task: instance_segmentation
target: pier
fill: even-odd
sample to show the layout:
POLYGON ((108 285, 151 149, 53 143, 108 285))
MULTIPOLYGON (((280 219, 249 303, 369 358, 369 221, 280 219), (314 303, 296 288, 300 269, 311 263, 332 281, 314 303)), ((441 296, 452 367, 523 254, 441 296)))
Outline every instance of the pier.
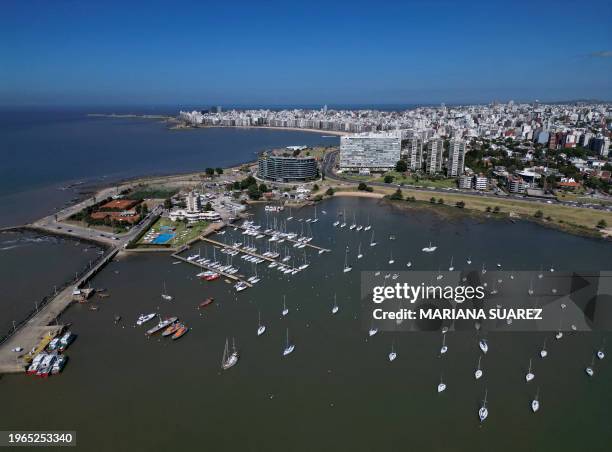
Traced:
POLYGON ((271 262, 278 262, 276 259, 269 257, 261 255, 255 252, 248 251, 234 245, 228 245, 224 243, 211 239, 207 237, 201 237, 201 240, 205 242, 210 243, 219 247, 223 249, 231 249, 239 252, 245 254, 253 256, 271 262))
POLYGON ((172 257, 181 261, 185 263, 193 265, 204 270, 212 271, 234 281, 244 283, 248 288, 253 287, 252 284, 238 276, 227 273, 218 269, 212 268, 206 265, 201 264, 192 260, 189 260, 181 256, 176 253, 173 253, 172 257))
MULTIPOLYGON (((314 249, 318 251, 330 252, 331 250, 314 245, 309 242, 301 242, 297 240, 293 239, 285 238, 283 239, 294 244, 297 243, 302 243, 306 245, 306 246, 314 249)), ((274 233, 267 233, 263 231, 258 231, 259 234, 262 234, 268 237, 271 237, 275 235, 274 233)), ((245 227, 240 225, 234 225, 233 227, 243 230, 247 230, 249 229, 245 227)), ((224 245, 224 246, 229 247, 229 246, 224 245)))

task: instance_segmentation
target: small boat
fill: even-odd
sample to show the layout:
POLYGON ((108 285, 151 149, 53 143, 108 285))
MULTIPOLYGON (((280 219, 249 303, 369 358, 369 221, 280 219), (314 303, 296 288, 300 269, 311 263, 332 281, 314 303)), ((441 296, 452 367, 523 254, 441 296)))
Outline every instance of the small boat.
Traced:
POLYGON ((283 351, 283 356, 286 356, 290 354, 294 351, 295 347, 295 345, 290 343, 289 338, 289 334, 288 329, 287 327, 286 338, 286 343, 285 347, 283 351))
POLYGON ((388 358, 390 362, 392 362, 397 358, 397 354, 394 349, 394 343, 392 342, 391 352, 388 354, 388 358))
POLYGON ((208 298, 207 298, 199 304, 198 309, 204 308, 204 307, 208 306, 214 302, 214 298, 210 297, 208 298))
POLYGON ((163 291, 161 295, 162 299, 166 300, 167 301, 172 301, 173 297, 167 293, 165 281, 163 284, 163 291))
POLYGON ((540 349, 540 354, 541 358, 546 358, 548 354, 548 352, 546 348, 546 339, 544 339, 544 341, 541 351, 540 349))
POLYGON ((528 372, 527 373, 525 377, 527 383, 531 381, 535 378, 535 374, 532 371, 532 360, 530 359, 528 372))
POLYGON ((426 247, 422 248, 422 251, 428 253, 434 252, 437 248, 437 246, 433 246, 431 242, 428 243, 430 244, 426 247))
POLYGON ((388 262, 390 264, 392 264, 396 261, 393 259, 392 250, 390 253, 390 258, 388 262))
POLYGON ((368 332, 368 336, 371 337, 377 334, 378 333, 378 329, 372 325, 368 332))
POLYGON ((236 349, 234 339, 233 342, 233 350, 230 354, 229 347, 229 343, 227 338, 226 341, 221 364, 223 370, 227 370, 237 364, 239 357, 239 355, 236 349))
POLYGON ((63 355, 58 355, 53 364, 51 368, 50 373, 53 375, 60 373, 63 369, 64 368, 67 361, 67 356, 63 355))
POLYGON ((172 336, 171 338, 172 340, 176 340, 180 338, 186 334, 189 330, 189 328, 183 324, 179 324, 179 328, 176 331, 172 336))
POLYGON ((478 415, 481 423, 485 421, 488 416, 488 410, 486 407, 488 391, 486 389, 485 392, 485 397, 483 401, 483 403, 478 412, 478 415))
POLYGON ((438 383, 437 389, 438 393, 440 393, 446 390, 446 385, 443 381, 442 376, 439 385, 438 383))
POLYGON ((479 347, 481 351, 485 354, 488 352, 488 344, 487 340, 483 338, 479 340, 479 347))
POLYGON ((371 247, 373 247, 377 245, 377 243, 374 239, 374 231, 372 231, 371 239, 370 244, 371 247))
POLYGON ((136 324, 139 326, 144 325, 142 324, 146 323, 155 317, 155 313, 152 313, 148 314, 141 314, 138 318, 136 324))
POLYGON ((265 333, 266 329, 266 326, 261 323, 261 314, 259 311, 259 319, 257 332, 257 336, 260 336, 265 333))
POLYGON ((466 261, 468 265, 471 265, 472 261, 470 257, 468 257, 466 261))
POLYGON ((445 342, 446 335, 444 333, 443 335, 443 342, 440 350, 440 354, 442 355, 448 352, 448 347, 445 342))
POLYGON ((532 400, 531 405, 532 412, 535 413, 540 409, 539 394, 539 387, 538 389, 534 400, 532 400))
POLYGON ((360 241, 358 248, 358 250, 357 259, 361 259, 363 256, 363 255, 361 251, 361 243, 360 241))
POLYGON ((173 335, 182 325, 183 324, 178 323, 174 323, 166 328, 162 333, 162 337, 165 337, 173 335))
POLYGON ((173 323, 179 318, 175 317, 169 317, 163 320, 162 321, 160 316, 158 324, 151 328, 152 329, 147 330, 146 335, 150 336, 158 332, 167 327, 173 323))
POLYGON ((68 347, 74 340, 76 337, 71 331, 67 331, 60 339, 60 343, 58 349, 60 351, 65 351, 68 347))
POLYGON ((451 257, 449 269, 448 270, 450 271, 454 271, 453 258, 454 257, 451 257))
POLYGON ((593 357, 590 365, 585 368, 585 370, 586 374, 590 377, 593 377, 595 372, 594 366, 595 360, 595 358, 593 357))
POLYGON ((343 271, 345 273, 350 272, 352 269, 352 267, 348 265, 348 247, 346 248, 345 257, 345 261, 343 271))
POLYGON ((483 376, 483 372, 481 368, 481 360, 482 356, 479 356, 478 365, 476 370, 474 373, 475 379, 479 379, 483 376))
POLYGON ((289 310, 286 305, 286 298, 284 294, 283 296, 283 306, 282 315, 284 316, 288 315, 289 311, 289 310))
POLYGON ((596 353, 596 355, 599 360, 603 360, 605 357, 605 353, 604 349, 605 345, 605 342, 604 342, 596 353))
POLYGON ((339 309, 336 298, 336 294, 334 294, 334 304, 331 310, 332 315, 333 314, 336 314, 339 310, 339 309))

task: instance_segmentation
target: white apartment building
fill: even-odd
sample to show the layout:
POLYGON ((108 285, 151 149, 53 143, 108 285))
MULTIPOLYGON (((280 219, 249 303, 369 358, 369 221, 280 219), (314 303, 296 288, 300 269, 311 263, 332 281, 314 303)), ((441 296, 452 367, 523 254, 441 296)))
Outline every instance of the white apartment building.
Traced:
POLYGON ((423 165, 423 142, 418 136, 414 136, 408 140, 408 145, 406 151, 407 158, 408 162, 408 166, 411 170, 416 171, 421 170, 423 165))
POLYGON ((432 138, 427 144, 426 172, 431 175, 436 174, 442 171, 443 149, 443 140, 440 138, 432 138))
POLYGON ((447 169, 447 177, 456 177, 464 173, 465 157, 465 153, 466 145, 465 141, 459 138, 454 138, 450 140, 449 147, 449 155, 447 169))
POLYGON ((200 197, 198 193, 194 192, 190 192, 186 197, 186 208, 188 212, 199 212, 201 209, 200 197))
POLYGON ((359 171, 366 168, 372 171, 385 171, 394 168, 401 155, 401 134, 396 131, 391 132, 371 133, 358 134, 346 136, 342 136, 340 141, 340 169, 346 171, 359 171))
POLYGON ((473 180, 474 188, 477 190, 488 190, 489 182, 487 177, 482 175, 477 175, 479 176, 474 176, 473 180))

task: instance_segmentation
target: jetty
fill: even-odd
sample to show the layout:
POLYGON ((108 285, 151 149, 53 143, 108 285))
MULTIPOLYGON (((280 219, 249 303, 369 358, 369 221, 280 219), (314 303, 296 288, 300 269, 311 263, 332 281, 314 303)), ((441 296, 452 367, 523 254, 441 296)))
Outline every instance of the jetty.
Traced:
MULTIPOLYGON (((296 239, 291 239, 284 236, 284 240, 294 244, 298 243, 306 245, 306 246, 318 251, 329 252, 332 250, 324 248, 314 245, 309 242, 302 242, 296 239)), ((258 231, 259 234, 262 234, 268 237, 271 237, 275 235, 278 235, 279 231, 268 232, 262 231, 258 231)), ((247 231, 250 228, 240 225, 233 225, 232 227, 247 231)), ((225 247, 230 247, 228 246, 224 244, 225 247)))

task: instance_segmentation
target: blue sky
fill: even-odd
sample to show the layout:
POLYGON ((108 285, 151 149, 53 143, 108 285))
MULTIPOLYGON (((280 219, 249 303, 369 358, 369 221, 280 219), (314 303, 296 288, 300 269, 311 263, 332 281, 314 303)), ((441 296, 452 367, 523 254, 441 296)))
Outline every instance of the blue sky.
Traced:
POLYGON ((190 105, 383 104, 487 102, 491 100, 563 100, 581 98, 612 99, 612 1, 452 1, 382 2, 336 1, 280 2, 132 1, 110 2, 4 0, 0 20, 0 105, 124 105, 186 104, 190 105))

